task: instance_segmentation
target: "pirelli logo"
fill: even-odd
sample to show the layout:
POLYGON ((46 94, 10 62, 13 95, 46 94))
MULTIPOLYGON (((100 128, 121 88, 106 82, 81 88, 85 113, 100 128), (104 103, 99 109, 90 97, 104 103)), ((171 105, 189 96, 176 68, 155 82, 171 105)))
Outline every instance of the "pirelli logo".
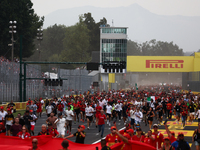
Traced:
POLYGON ((146 68, 183 68, 183 66, 184 60, 146 60, 146 68))

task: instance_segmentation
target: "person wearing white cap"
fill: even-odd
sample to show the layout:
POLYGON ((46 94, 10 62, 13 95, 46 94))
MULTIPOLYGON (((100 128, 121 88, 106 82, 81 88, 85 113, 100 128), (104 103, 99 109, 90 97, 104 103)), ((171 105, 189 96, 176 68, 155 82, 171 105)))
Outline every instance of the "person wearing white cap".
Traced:
POLYGON ((158 132, 158 124, 154 124, 153 126, 154 132, 152 134, 155 139, 154 146, 156 149, 160 149, 162 144, 164 141, 164 137, 162 133, 158 132))

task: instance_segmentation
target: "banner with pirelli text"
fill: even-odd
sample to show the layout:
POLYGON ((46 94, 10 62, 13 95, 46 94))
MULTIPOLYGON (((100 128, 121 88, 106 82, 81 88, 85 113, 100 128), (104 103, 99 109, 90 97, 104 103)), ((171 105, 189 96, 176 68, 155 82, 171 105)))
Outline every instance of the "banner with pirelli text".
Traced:
POLYGON ((127 72, 193 72, 194 70, 194 56, 127 56, 127 72))

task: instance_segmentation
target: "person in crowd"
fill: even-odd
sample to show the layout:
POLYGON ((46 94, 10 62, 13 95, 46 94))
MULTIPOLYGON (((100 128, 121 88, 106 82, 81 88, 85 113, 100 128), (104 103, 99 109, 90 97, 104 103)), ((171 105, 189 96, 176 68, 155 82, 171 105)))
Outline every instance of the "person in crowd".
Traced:
POLYGON ((180 118, 180 113, 181 109, 180 104, 178 101, 175 106, 176 116, 176 123, 179 124, 180 118))
POLYGON ((164 143, 162 147, 161 146, 160 150, 173 150, 173 147, 171 146, 170 139, 169 137, 165 137, 164 139, 164 143))
POLYGON ((158 119, 158 125, 160 126, 163 120, 163 110, 161 102, 157 107, 158 119))
POLYGON ((101 112, 99 112, 103 109, 102 108, 99 104, 99 102, 97 102, 97 105, 95 109, 96 109, 96 128, 98 124, 98 117, 100 113, 101 115, 101 112))
POLYGON ((196 150, 200 150, 200 122, 198 122, 198 128, 196 129, 195 130, 192 137, 192 142, 196 142, 195 143, 196 150))
POLYGON ((166 104, 167 110, 167 116, 170 121, 172 118, 172 111, 171 113, 172 109, 172 106, 171 101, 168 101, 167 106, 166 104))
POLYGON ((126 102, 124 102, 122 106, 122 113, 124 124, 125 126, 128 115, 126 114, 128 114, 127 111, 128 107, 126 102))
POLYGON ((134 134, 134 130, 133 129, 129 129, 128 131, 127 129, 127 132, 130 136, 130 140, 133 140, 135 135, 134 134))
POLYGON ((174 132, 169 130, 167 124, 167 119, 164 124, 166 131, 168 135, 168 137, 171 143, 175 142, 177 139, 175 137, 175 133, 174 132))
POLYGON ((21 113, 18 113, 17 116, 19 119, 19 124, 22 126, 26 125, 25 124, 23 117, 22 118, 21 113))
POLYGON ((57 127, 55 123, 55 122, 57 119, 56 115, 55 117, 53 111, 50 115, 51 116, 47 118, 46 123, 46 124, 51 123, 54 129, 58 128, 57 127))
POLYGON ((146 101, 142 108, 143 118, 144 123, 145 121, 145 126, 147 126, 147 114, 148 108, 147 103, 146 101))
POLYGON ((38 119, 36 115, 34 113, 33 115, 33 110, 30 110, 30 116, 32 120, 30 122, 31 127, 30 128, 31 134, 34 135, 34 130, 36 122, 37 118, 38 119))
POLYGON ((30 138, 31 137, 26 127, 24 126, 26 125, 24 125, 21 130, 22 131, 18 132, 17 136, 23 139, 30 138))
POLYGON ((143 117, 143 116, 142 112, 141 112, 139 107, 137 107, 135 114, 135 124, 139 124, 140 125, 141 120, 143 117))
POLYGON ((59 132, 55 129, 53 128, 51 123, 48 123, 48 127, 47 132, 50 133, 48 134, 52 136, 52 138, 57 138, 59 136, 59 132))
POLYGON ((69 142, 67 140, 63 140, 61 144, 62 148, 61 150, 70 150, 68 149, 69 145, 69 142))
POLYGON ((121 132, 119 133, 123 135, 125 133, 130 129, 131 129, 131 127, 130 123, 126 123, 125 125, 125 129, 123 130, 118 131, 121 132))
POLYGON ((106 106, 106 110, 107 122, 108 125, 111 126, 111 122, 110 124, 111 120, 112 108, 113 107, 109 104, 111 103, 109 101, 106 106))
POLYGON ((4 122, 5 121, 5 117, 7 113, 4 109, 4 107, 2 105, 0 108, 0 122, 4 122))
POLYGON ((96 118, 97 118, 98 130, 99 133, 96 134, 98 135, 101 131, 101 139, 103 136, 105 126, 105 122, 106 120, 107 122, 106 117, 104 113, 104 110, 102 109, 101 108, 100 113, 96 118))
MULTIPOLYGON (((85 110, 86 106, 84 102, 82 100, 80 107, 80 109, 81 113, 80 111, 81 117, 81 121, 84 122, 85 118, 85 110)), ((71 107, 70 106, 70 108, 71 108, 71 107)))
POLYGON ((12 99, 11 102, 8 104, 10 108, 12 113, 16 112, 15 105, 12 99))
POLYGON ((190 119, 189 120, 191 124, 193 123, 195 112, 195 110, 193 102, 190 100, 189 99, 189 104, 188 108, 189 112, 189 117, 190 119))
POLYGON ((47 129, 47 127, 44 123, 41 127, 41 131, 37 134, 40 135, 50 135, 47 129))
MULTIPOLYGON (((137 128, 136 131, 137 132, 136 135, 133 136, 132 140, 143 142, 144 142, 145 136, 141 134, 143 133, 141 128, 137 128)), ((132 133, 132 129, 129 129, 128 132, 129 134, 131 130, 132 133)))
POLYGON ((200 122, 200 107, 197 111, 196 116, 198 118, 198 122, 200 122))
POLYGON ((124 135, 120 134, 117 130, 114 130, 114 133, 117 134, 122 141, 123 143, 123 147, 122 145, 121 150, 132 150, 131 142, 130 137, 130 135, 126 133, 122 134, 124 135))
POLYGON ((72 110, 71 111, 71 106, 68 106, 68 108, 65 113, 67 125, 67 135, 69 133, 70 136, 71 134, 72 122, 74 114, 72 110))
POLYGON ((33 119, 30 115, 28 110, 26 110, 24 117, 23 117, 25 125, 29 133, 31 134, 31 123, 33 120, 33 119))
POLYGON ((45 107, 46 109, 46 110, 47 117, 50 117, 50 115, 53 111, 53 105, 52 107, 51 103, 47 103, 49 104, 45 107))
POLYGON ((105 139, 101 139, 101 150, 111 150, 110 147, 109 148, 106 144, 106 140, 105 139))
POLYGON ((181 132, 179 132, 178 135, 177 141, 176 141, 171 144, 175 149, 176 150, 191 150, 190 146, 188 142, 184 140, 184 134, 181 132))
POLYGON ((152 132, 153 131, 149 130, 146 135, 144 139, 144 143, 145 143, 154 147, 155 138, 152 136, 152 132))
POLYGON ((84 144, 84 142, 86 134, 84 131, 85 130, 85 126, 84 125, 80 125, 77 130, 77 132, 66 137, 64 139, 70 138, 75 136, 76 138, 75 143, 79 143, 84 144))
POLYGON ((53 110, 54 116, 58 115, 57 114, 57 106, 55 100, 56 102, 56 98, 55 98, 51 100, 51 105, 52 105, 54 109, 53 110))
POLYGON ((55 122, 56 125, 57 123, 57 129, 59 133, 60 137, 64 138, 65 134, 66 121, 65 118, 63 118, 62 112, 58 114, 58 118, 55 122))
POLYGON ((183 128, 185 128, 186 120, 188 112, 187 111, 184 106, 183 108, 182 106, 181 117, 182 115, 182 120, 183 128))
POLYGON ((37 107, 36 102, 34 102, 33 105, 33 114, 36 115, 37 107))
POLYGON ((32 148, 28 149, 31 150, 40 150, 38 147, 38 140, 35 138, 33 138, 32 143, 32 148))
POLYGON ((62 113, 64 109, 64 105, 61 103, 61 99, 58 100, 57 109, 58 111, 57 112, 58 114, 62 113))
POLYGON ((76 100, 75 99, 74 108, 74 124, 76 124, 76 117, 78 121, 79 122, 80 106, 80 104, 76 102, 78 101, 76 100))
POLYGON ((149 123, 149 127, 151 131, 153 120, 153 118, 155 115, 153 111, 153 109, 154 108, 150 107, 148 112, 147 113, 148 119, 147 119, 149 123))
POLYGON ((10 136, 11 135, 10 130, 11 125, 12 126, 14 119, 14 117, 12 113, 11 114, 11 109, 8 108, 7 111, 7 113, 5 117, 6 127, 6 131, 8 136, 10 136))
POLYGON ((92 123, 93 118, 93 114, 94 110, 90 105, 90 103, 88 103, 86 109, 85 109, 87 121, 87 128, 89 131, 90 127, 89 129, 90 126, 91 121, 92 123))
POLYGON ((109 148, 110 147, 116 143, 120 143, 121 141, 120 137, 117 135, 115 131, 118 129, 114 126, 112 126, 111 129, 111 133, 107 135, 105 139, 107 144, 108 144, 109 148))
POLYGON ((36 105, 37 105, 37 117, 40 117, 41 119, 42 109, 42 104, 40 100, 39 100, 36 105))
POLYGON ((17 135, 22 129, 22 127, 19 123, 19 119, 17 116, 14 120, 16 121, 14 121, 15 123, 10 127, 10 131, 12 135, 13 136, 17 136, 17 135))
POLYGON ((5 126, 3 122, 0 122, 0 133, 5 133, 6 131, 6 130, 5 126))
POLYGON ((153 127, 154 132, 152 133, 152 137, 153 135, 155 139, 154 146, 156 149, 160 149, 162 144, 164 141, 164 137, 162 133, 158 132, 158 124, 154 124, 153 127))
POLYGON ((131 125, 132 127, 135 131, 135 115, 136 109, 135 111, 135 106, 131 106, 133 107, 130 107, 130 111, 131 125))

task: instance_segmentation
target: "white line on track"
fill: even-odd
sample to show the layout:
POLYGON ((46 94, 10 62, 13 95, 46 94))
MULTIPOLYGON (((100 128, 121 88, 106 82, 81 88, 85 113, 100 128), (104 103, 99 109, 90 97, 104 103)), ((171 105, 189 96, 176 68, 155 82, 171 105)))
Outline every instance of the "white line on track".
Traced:
MULTIPOLYGON (((102 138, 92 143, 93 144, 99 143, 101 140, 107 138, 105 137, 102 138)), ((124 127, 119 130, 120 131, 124 129, 126 128, 124 127)))

